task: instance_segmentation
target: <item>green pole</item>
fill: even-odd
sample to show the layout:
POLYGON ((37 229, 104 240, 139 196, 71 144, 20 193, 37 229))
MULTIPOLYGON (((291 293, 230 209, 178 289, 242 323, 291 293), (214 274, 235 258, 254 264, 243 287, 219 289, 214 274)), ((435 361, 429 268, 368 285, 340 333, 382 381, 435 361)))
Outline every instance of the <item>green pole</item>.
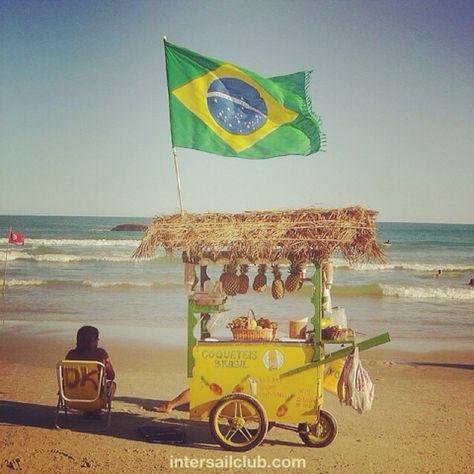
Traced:
POLYGON ((314 362, 318 361, 322 358, 321 333, 321 318, 322 314, 321 295, 321 266, 318 262, 314 262, 315 270, 311 280, 314 287, 311 301, 314 307, 314 313, 311 321, 314 329, 313 342, 313 352, 312 361, 314 362))
POLYGON ((196 324, 196 320, 194 314, 194 302, 188 297, 188 313, 187 317, 188 321, 188 333, 187 337, 188 341, 187 354, 187 376, 191 378, 194 365, 193 349, 196 343, 196 340, 193 333, 194 327, 196 324))

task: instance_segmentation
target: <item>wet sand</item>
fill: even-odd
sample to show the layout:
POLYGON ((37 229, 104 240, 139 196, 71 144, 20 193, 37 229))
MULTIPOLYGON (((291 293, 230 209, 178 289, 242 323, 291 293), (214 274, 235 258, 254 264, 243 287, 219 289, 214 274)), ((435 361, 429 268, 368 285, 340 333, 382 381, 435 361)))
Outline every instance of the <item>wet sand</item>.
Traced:
POLYGON ((391 350, 389 346, 369 350, 361 354, 364 365, 375 384, 375 398, 372 410, 362 416, 349 407, 341 406, 333 395, 325 394, 324 408, 332 413, 338 421, 339 431, 335 441, 326 448, 309 448, 304 446, 297 433, 277 428, 271 429, 260 446, 246 453, 231 453, 218 447, 212 439, 206 422, 190 421, 185 410, 176 410, 169 414, 152 412, 151 407, 159 401, 176 395, 186 384, 186 355, 184 349, 115 336, 108 336, 102 330, 101 341, 110 354, 117 374, 118 387, 113 407, 112 424, 106 432, 87 432, 80 423, 71 429, 56 430, 53 425, 56 400, 55 364, 72 345, 75 338, 61 333, 52 335, 40 329, 30 331, 10 325, 0 326, 0 472, 52 473, 187 472, 193 469, 197 472, 283 472, 288 470, 277 467, 243 469, 242 463, 270 462, 305 462, 305 467, 289 468, 290 472, 325 473, 357 472, 362 473, 472 473, 471 457, 474 450, 474 412, 472 408, 474 388, 473 352, 417 352, 407 353, 391 350), (146 441, 138 430, 144 426, 177 428, 187 436, 184 444, 153 444, 146 441))

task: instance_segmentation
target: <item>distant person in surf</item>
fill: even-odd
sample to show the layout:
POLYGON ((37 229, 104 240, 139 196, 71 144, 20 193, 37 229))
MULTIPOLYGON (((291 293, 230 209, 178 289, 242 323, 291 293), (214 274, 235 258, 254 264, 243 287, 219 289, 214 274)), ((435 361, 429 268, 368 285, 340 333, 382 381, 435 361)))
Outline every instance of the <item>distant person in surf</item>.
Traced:
POLYGON ((442 272, 439 268, 435 274, 435 277, 438 278, 441 276, 442 272))
POLYGON ((474 278, 471 278, 468 284, 471 286, 474 286, 474 278))

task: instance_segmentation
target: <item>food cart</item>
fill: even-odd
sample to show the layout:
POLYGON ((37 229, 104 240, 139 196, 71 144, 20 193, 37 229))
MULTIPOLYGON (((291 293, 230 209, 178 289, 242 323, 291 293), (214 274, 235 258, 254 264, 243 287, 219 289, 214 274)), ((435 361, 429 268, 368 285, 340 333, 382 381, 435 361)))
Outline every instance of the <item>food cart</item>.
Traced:
POLYGON ((384 258, 375 238, 375 212, 359 206, 334 209, 319 209, 315 208, 275 211, 250 211, 236 214, 218 213, 187 213, 156 217, 148 228, 135 256, 150 256, 157 247, 181 252, 184 265, 185 282, 189 283, 187 321, 188 329, 187 366, 190 418, 196 420, 209 420, 210 430, 218 444, 231 451, 246 451, 260 444, 271 426, 276 426, 296 431, 307 446, 322 447, 332 442, 337 434, 337 425, 333 416, 323 408, 325 381, 325 367, 351 353, 356 345, 361 351, 389 341, 387 332, 359 341, 348 327, 331 332, 324 329, 330 324, 327 303, 329 260, 332 255, 351 261, 375 261, 384 258), (210 337, 209 326, 215 315, 231 309, 233 296, 255 290, 256 295, 261 294, 269 282, 267 278, 270 268, 273 276, 271 291, 274 300, 284 297, 285 291, 296 291, 306 282, 313 286, 311 298, 313 314, 308 315, 308 328, 292 339, 278 332, 276 322, 253 314, 235 315, 229 319, 228 337, 210 337), (218 265, 224 269, 219 280, 207 277, 208 265, 218 265), (258 269, 251 286, 247 272, 251 265, 258 269), (303 270, 312 272, 311 278, 303 278, 303 270), (290 271, 285 282, 282 274, 285 270, 290 271), (331 351, 336 343, 340 348, 331 351))

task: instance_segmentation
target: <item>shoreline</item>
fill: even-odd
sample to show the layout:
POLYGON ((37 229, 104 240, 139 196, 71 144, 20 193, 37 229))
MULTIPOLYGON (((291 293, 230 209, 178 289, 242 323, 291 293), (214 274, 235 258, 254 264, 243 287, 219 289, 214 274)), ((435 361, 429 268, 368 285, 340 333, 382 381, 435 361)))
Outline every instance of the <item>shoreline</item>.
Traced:
MULTIPOLYGON (((115 325, 105 324, 101 321, 80 323, 67 321, 26 321, 4 320, 0 325, 0 360, 8 354, 5 344, 10 345, 12 352, 8 358, 13 360, 18 356, 18 352, 13 350, 16 344, 44 344, 66 349, 75 346, 75 335, 78 328, 85 324, 92 324, 99 328, 101 339, 106 347, 134 346, 149 350, 165 348, 186 358, 187 346, 187 338, 185 326, 179 327, 135 326, 119 324, 115 325)), ((474 345, 470 342, 455 342, 451 341, 418 339, 413 338, 409 340, 405 339, 392 340, 386 344, 361 352, 361 358, 371 360, 388 360, 398 363, 408 363, 455 364, 467 366, 474 364, 474 345)))

